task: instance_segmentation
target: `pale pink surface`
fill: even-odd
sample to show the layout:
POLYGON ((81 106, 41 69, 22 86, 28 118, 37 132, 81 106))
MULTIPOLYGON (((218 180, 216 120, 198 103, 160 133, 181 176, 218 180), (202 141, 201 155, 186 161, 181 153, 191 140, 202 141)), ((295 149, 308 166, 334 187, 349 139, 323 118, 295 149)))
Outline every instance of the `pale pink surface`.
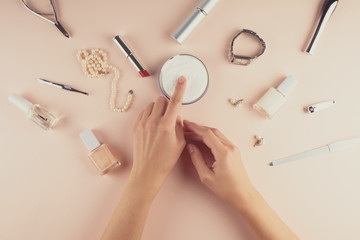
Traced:
MULTIPOLYGON (((360 33, 358 29, 360 2, 355 0, 341 1, 323 35, 314 56, 309 56, 302 52, 314 25, 322 1, 259 0, 255 1, 222 0, 205 20, 181 46, 169 36, 196 5, 198 1, 146 1, 82 1, 58 0, 57 5, 62 24, 72 37, 67 39, 53 26, 26 11, 20 1, 2 0, 0 10, 1 111, 0 126, 1 138, 0 199, 0 239, 98 239, 111 215, 129 175, 132 159, 132 125, 137 113, 161 94, 157 80, 160 68, 166 59, 181 52, 198 56, 207 66, 210 76, 210 87, 204 98, 195 104, 184 107, 182 118, 219 128, 241 149, 245 166, 254 184, 285 222, 303 239, 358 239, 360 235, 359 185, 360 179, 360 147, 315 157, 276 167, 268 167, 267 162, 345 138, 360 136, 359 80, 360 33), (119 102, 123 100, 129 88, 135 91, 135 101, 128 113, 113 113, 108 106, 111 76, 104 79, 86 79, 75 56, 77 49, 98 48, 108 51, 110 62, 121 69, 119 102), (266 41, 268 47, 264 55, 247 67, 232 65, 227 59, 228 48, 233 35, 243 28, 254 30, 266 41), (264 119, 250 107, 269 87, 278 85, 284 77, 292 73, 300 82, 285 105, 271 121, 264 119), (124 159, 119 169, 106 176, 99 176, 87 156, 87 151, 78 134, 86 128, 91 128, 101 141, 108 144, 115 156, 124 159), (13 91, 63 117, 54 131, 46 132, 27 120, 22 112, 6 100, 13 91), (111 40, 117 34, 123 35, 152 75, 142 79, 111 40), (338 102, 334 108, 312 115, 303 114, 302 108, 306 105, 333 98, 338 102), (34 80, 39 77, 66 84, 91 93, 88 97, 40 84, 34 80), (267 145, 257 148, 252 148, 254 133, 264 136, 267 145), (227 101, 229 97, 246 99, 241 109, 234 109, 227 101)), ((254 239, 252 231, 240 216, 201 185, 186 154, 176 166, 153 204, 142 239, 172 240, 195 239, 217 240, 254 239)))

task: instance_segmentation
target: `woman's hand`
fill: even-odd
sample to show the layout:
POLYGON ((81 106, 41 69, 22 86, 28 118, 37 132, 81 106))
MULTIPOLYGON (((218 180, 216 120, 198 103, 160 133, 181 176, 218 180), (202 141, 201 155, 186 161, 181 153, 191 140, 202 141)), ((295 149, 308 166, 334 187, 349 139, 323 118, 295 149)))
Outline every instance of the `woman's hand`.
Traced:
POLYGON ((117 239, 136 240, 140 240, 148 213, 152 202, 166 177, 172 169, 177 161, 185 146, 185 140, 181 121, 178 115, 181 109, 183 96, 186 88, 186 78, 180 77, 177 82, 176 88, 170 101, 163 97, 159 97, 156 102, 148 105, 147 108, 138 115, 134 128, 135 135, 134 139, 133 158, 133 166, 128 183, 125 187, 118 205, 102 237, 103 240, 113 240, 117 239))
POLYGON ((235 146, 217 129, 201 126, 184 120, 184 125, 186 130, 185 135, 187 138, 204 143, 211 151, 215 160, 213 164, 209 167, 202 153, 199 148, 192 144, 188 144, 187 147, 193 163, 199 175, 202 182, 211 190, 216 194, 229 203, 243 216, 254 230, 259 239, 268 240, 299 240, 296 236, 271 208, 252 185, 242 163, 239 149, 235 146))
POLYGON ((166 177, 172 169, 179 158, 185 146, 185 140, 181 120, 178 115, 182 107, 182 102, 186 86, 186 81, 185 77, 180 77, 177 82, 175 90, 169 102, 165 97, 159 97, 155 103, 150 103, 138 116, 134 127, 135 133, 133 153, 134 159, 130 180, 135 180, 139 183, 146 185, 147 188, 155 190, 155 193, 159 189, 166 177))
POLYGON ((234 201, 241 201, 245 202, 254 191, 254 187, 250 181, 242 163, 239 149, 218 130, 216 129, 198 125, 188 121, 184 121, 184 125, 186 130, 185 136, 191 140, 199 141, 205 144, 211 151, 215 160, 211 166, 206 165, 208 164, 199 148, 193 144, 188 144, 187 147, 189 154, 202 182, 217 195, 231 204, 234 204, 234 201))

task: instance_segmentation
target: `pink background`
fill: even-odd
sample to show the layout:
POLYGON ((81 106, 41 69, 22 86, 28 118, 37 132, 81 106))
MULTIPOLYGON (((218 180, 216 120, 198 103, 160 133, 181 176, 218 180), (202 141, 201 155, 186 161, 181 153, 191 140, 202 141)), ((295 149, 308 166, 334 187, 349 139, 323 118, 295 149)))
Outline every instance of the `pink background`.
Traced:
MULTIPOLYGON (((210 88, 202 101, 184 107, 182 115, 184 119, 219 128, 241 149, 245 166, 254 184, 284 221, 303 239, 356 239, 360 237, 359 183, 360 179, 360 148, 356 147, 345 151, 322 155, 276 167, 268 167, 267 162, 343 139, 360 136, 359 80, 360 33, 358 29, 360 2, 355 0, 341 1, 323 35, 314 56, 309 56, 302 52, 315 23, 317 15, 323 1, 258 0, 254 1, 222 0, 205 20, 181 46, 169 36, 192 10, 198 1, 153 0, 121 1, 58 0, 57 4, 60 20, 72 37, 67 39, 53 26, 26 11, 19 0, 1 0, 0 15, 1 38, 0 42, 1 90, 0 140, 1 152, 0 183, 0 239, 99 239, 117 203, 130 172, 132 159, 132 126, 137 113, 161 94, 157 80, 161 66, 169 57, 181 53, 193 54, 204 62, 210 73, 210 88), (108 51, 110 62, 119 67, 122 76, 119 84, 121 101, 129 88, 135 91, 135 102, 127 113, 114 113, 108 109, 111 75, 103 79, 86 79, 75 56, 78 49, 98 48, 108 51), (233 36, 244 27, 256 31, 266 42, 268 47, 264 55, 247 67, 232 65, 227 58, 229 45, 233 36), (271 121, 264 119, 250 107, 270 86, 277 86, 288 74, 293 74, 300 82, 285 105, 271 121), (109 175, 99 176, 87 156, 87 151, 78 134, 86 128, 93 129, 99 140, 108 144, 115 156, 123 159, 123 166, 109 175), (25 114, 6 100, 13 91, 61 116, 61 122, 54 130, 46 132, 25 118, 25 114), (111 40, 117 33, 123 35, 153 76, 142 79, 111 40), (334 98, 338 103, 332 108, 313 115, 306 115, 302 109, 306 105, 334 98), (91 93, 88 97, 35 82, 38 77, 66 84, 91 93), (238 109, 232 107, 227 101, 229 97, 245 99, 244 106, 238 109), (267 145, 253 149, 255 133, 264 136, 267 145)), ((220 240, 255 239, 252 230, 236 212, 201 185, 188 157, 183 155, 153 204, 144 232, 143 239, 171 240, 195 239, 220 240)), ((48 2, 43 0, 36 4, 43 10, 48 2)))

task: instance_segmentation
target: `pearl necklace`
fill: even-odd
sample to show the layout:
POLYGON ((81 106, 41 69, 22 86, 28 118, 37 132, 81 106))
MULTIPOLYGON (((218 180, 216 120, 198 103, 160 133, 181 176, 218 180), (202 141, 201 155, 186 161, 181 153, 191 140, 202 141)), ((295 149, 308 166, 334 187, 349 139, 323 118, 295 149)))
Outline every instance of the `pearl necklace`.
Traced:
POLYGON ((112 81, 110 101, 110 107, 113 111, 118 112, 122 112, 127 111, 131 104, 133 99, 133 91, 131 90, 128 92, 127 99, 124 106, 120 107, 120 108, 116 106, 117 85, 120 75, 118 68, 107 63, 107 54, 103 50, 99 49, 92 49, 90 53, 88 50, 79 50, 77 53, 77 59, 81 62, 83 71, 87 77, 92 78, 97 78, 102 77, 109 73, 112 69, 114 72, 114 78, 112 81))

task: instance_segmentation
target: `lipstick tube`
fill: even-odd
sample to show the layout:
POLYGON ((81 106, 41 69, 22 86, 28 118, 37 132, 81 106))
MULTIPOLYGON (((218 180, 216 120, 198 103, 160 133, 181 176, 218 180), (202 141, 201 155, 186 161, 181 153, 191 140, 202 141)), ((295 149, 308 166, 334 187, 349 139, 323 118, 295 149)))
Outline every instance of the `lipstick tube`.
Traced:
POLYGON ((146 69, 143 66, 138 59, 137 59, 132 51, 125 42, 119 35, 118 35, 114 37, 113 40, 118 47, 120 48, 127 58, 133 65, 137 71, 138 71, 141 76, 142 77, 146 77, 150 76, 150 75, 146 69))
POLYGON ((213 8, 219 1, 220 0, 202 0, 199 4, 195 9, 171 36, 181 45, 184 41, 191 33, 209 13, 213 8))

